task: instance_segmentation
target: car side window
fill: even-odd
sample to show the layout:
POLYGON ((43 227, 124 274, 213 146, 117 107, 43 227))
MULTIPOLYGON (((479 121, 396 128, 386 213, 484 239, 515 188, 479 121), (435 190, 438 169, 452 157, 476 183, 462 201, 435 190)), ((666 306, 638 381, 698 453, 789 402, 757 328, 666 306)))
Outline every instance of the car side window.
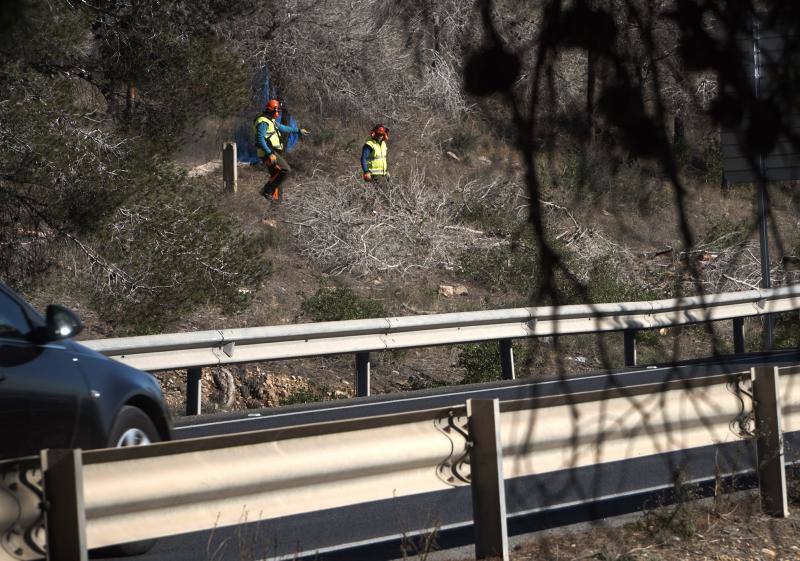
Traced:
POLYGON ((0 337, 13 338, 24 338, 28 336, 32 329, 30 324, 21 306, 4 293, 0 291, 0 337))

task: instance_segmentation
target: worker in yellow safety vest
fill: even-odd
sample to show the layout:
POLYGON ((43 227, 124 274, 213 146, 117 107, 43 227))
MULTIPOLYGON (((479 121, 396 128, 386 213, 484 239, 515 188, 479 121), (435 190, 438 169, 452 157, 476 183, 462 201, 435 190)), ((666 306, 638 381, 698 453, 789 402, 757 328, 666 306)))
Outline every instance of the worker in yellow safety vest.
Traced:
POLYGON ((281 107, 280 102, 274 98, 267 102, 262 113, 253 121, 253 128, 258 156, 269 171, 270 176, 261 191, 262 196, 274 203, 281 203, 283 196, 280 186, 291 172, 291 168, 283 156, 284 148, 284 143, 282 135, 295 134, 307 135, 308 131, 303 128, 285 125, 279 122, 281 107))
POLYGON ((378 124, 370 131, 370 136, 366 141, 362 150, 361 163, 363 180, 368 182, 372 181, 383 180, 389 176, 388 169, 388 147, 387 143, 389 136, 389 130, 384 124, 378 124))

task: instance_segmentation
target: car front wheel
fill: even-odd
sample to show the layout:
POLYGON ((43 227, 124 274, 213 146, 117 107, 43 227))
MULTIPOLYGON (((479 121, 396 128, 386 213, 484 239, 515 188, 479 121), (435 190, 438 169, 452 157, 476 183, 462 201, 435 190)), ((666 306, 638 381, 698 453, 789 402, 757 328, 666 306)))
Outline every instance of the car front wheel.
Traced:
POLYGON ((110 432, 108 447, 123 447, 145 445, 160 441, 161 439, 157 430, 153 422, 147 414, 137 407, 129 406, 123 406, 118 414, 110 432))
MULTIPOLYGON (((108 447, 118 447, 139 446, 159 442, 161 438, 153 422, 148 415, 138 408, 133 406, 123 406, 119 412, 112 427, 108 441, 108 447)), ((152 539, 110 546, 99 550, 93 557, 98 555, 107 556, 130 556, 141 555, 148 552, 156 544, 156 539, 152 539)))

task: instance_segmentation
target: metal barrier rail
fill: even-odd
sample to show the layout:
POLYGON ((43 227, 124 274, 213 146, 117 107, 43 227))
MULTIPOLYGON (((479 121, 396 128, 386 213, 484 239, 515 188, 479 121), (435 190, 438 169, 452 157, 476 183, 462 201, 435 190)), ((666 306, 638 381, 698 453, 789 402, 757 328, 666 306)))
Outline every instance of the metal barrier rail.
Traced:
POLYGON ((730 429, 733 420, 753 410, 759 481, 764 512, 782 517, 787 514, 782 432, 800 428, 800 367, 781 368, 762 367, 743 372, 512 401, 470 400, 463 406, 156 444, 145 447, 80 452, 75 450, 41 452, 42 477, 35 458, 0 464, 0 561, 42 558, 48 543, 48 560, 85 561, 87 548, 191 532, 470 485, 472 489, 477 558, 496 556, 508 559, 504 480, 736 441, 743 437, 730 429), (752 383, 753 402, 748 391, 735 393, 734 386, 752 383))
POLYGON ((359 396, 369 395, 370 352, 397 349, 499 340, 503 378, 514 379, 514 365, 511 339, 519 338, 614 331, 624 331, 626 366, 636 365, 635 332, 639 330, 729 319, 734 319, 734 346, 737 353, 744 351, 743 318, 800 309, 800 284, 780 288, 641 302, 525 308, 301 324, 143 336, 84 341, 83 345, 138 368, 151 371, 188 368, 187 414, 200 414, 200 368, 206 366, 351 353, 356 353, 356 391, 359 396))

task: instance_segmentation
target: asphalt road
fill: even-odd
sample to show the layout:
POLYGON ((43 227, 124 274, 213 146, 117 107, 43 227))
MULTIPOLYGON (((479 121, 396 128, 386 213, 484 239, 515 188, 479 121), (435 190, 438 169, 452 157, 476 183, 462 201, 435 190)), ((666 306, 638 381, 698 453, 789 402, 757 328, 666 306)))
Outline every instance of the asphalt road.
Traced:
POLYGON ((672 379, 685 379, 716 373, 741 371, 761 363, 790 364, 800 359, 798 351, 782 351, 773 353, 755 353, 725 357, 719 362, 697 361, 662 367, 650 366, 563 378, 543 379, 525 379, 484 384, 452 386, 411 392, 332 401, 317 404, 283 407, 176 419, 173 425, 175 439, 212 436, 329 421, 334 421, 460 405, 472 398, 511 400, 665 381, 672 379))
MULTIPOLYGON (((472 507, 469 487, 459 487, 451 490, 287 517, 222 529, 160 539, 149 554, 136 558, 151 561, 247 561, 269 558, 335 560, 397 559, 402 543, 418 542, 427 530, 436 528, 438 548, 466 545, 472 541, 472 507)), ((520 380, 469 386, 457 386, 404 394, 378 396, 248 412, 178 419, 174 427, 175 438, 181 439, 249 431, 461 405, 469 398, 496 398, 510 400, 662 382, 744 370, 754 365, 768 363, 797 364, 800 354, 788 351, 770 354, 753 354, 727 358, 720 362, 641 368, 542 381, 520 380)), ((670 488, 676 466, 691 466, 691 478, 698 480, 713 478, 719 460, 709 447, 515 479, 506 482, 509 533, 513 535, 631 512, 641 507, 644 498, 670 488)), ((723 467, 731 472, 752 469, 751 449, 745 443, 727 444, 721 455, 723 467)), ((794 441, 796 433, 786 438, 794 441)))

